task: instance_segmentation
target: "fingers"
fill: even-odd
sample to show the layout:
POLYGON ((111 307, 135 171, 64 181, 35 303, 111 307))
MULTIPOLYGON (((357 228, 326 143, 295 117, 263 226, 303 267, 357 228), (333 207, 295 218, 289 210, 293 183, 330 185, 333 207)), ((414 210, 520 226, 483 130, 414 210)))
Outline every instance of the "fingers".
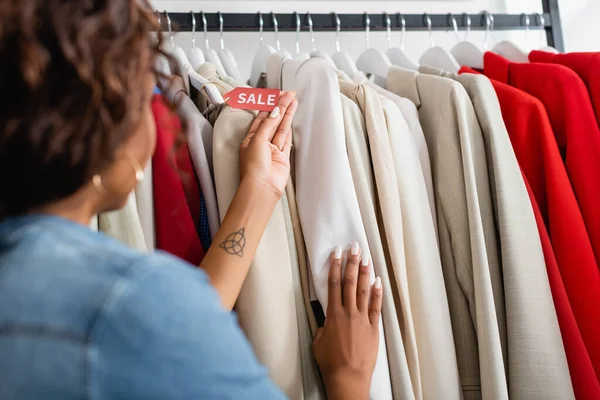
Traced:
POLYGON ((330 260, 330 266, 328 280, 328 285, 329 289, 328 294, 328 301, 327 314, 333 313, 336 310, 342 306, 341 276, 342 266, 342 250, 341 246, 336 246, 334 252, 332 252, 330 260))
POLYGON ((357 284, 359 267, 360 257, 360 248, 358 242, 352 242, 351 247, 346 266, 343 282, 343 301, 344 307, 348 310, 355 310, 357 306, 356 302, 357 284))
POLYGON ((295 92, 285 92, 280 98, 278 106, 270 113, 262 112, 257 116, 250 129, 248 135, 252 135, 253 138, 260 140, 271 141, 273 138, 280 123, 287 112, 288 107, 290 106, 295 98, 295 92))
POLYGON ((284 151, 284 147, 286 143, 288 136, 291 136, 292 128, 292 122, 296 111, 298 106, 298 101, 295 97, 292 102, 286 111, 281 121, 273 138, 272 143, 278 147, 282 151, 284 151))
POLYGON ((368 311, 370 294, 370 276, 371 266, 369 262, 369 258, 364 254, 359 267, 358 281, 356 294, 357 300, 357 306, 360 312, 364 313, 366 315, 368 311))
POLYGON ((371 300, 369 310, 369 320, 373 326, 378 327, 379 322, 381 313, 382 305, 382 289, 381 278, 377 277, 371 291, 371 300))

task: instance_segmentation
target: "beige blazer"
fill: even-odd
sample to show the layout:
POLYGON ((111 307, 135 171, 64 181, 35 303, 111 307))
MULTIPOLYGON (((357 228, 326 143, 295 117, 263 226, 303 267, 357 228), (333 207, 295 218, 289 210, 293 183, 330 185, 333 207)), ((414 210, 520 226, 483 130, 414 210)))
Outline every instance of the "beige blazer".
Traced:
MULTIPOLYGON (((547 275, 545 261, 533 212, 521 172, 502 118, 500 106, 493 87, 487 77, 470 74, 443 74, 462 84, 472 100, 483 135, 487 160, 495 218, 498 222, 507 317, 508 343, 508 371, 509 393, 511 399, 573 399, 574 395, 565 353, 547 275)), ((443 73, 439 70, 422 67, 422 72, 438 75, 443 73)))
MULTIPOLYGON (((266 365, 274 382, 283 390, 290 399, 304 399, 304 394, 298 325, 292 271, 283 205, 281 200, 275 208, 272 216, 266 228, 235 307, 240 325, 251 343, 260 362, 266 365)), ((215 183, 220 216, 224 217, 239 185, 239 147, 254 118, 254 113, 223 107, 215 122, 213 144, 215 183)))
POLYGON ((383 221, 376 197, 373 173, 366 134, 366 130, 364 117, 357 104, 345 96, 341 95, 347 150, 354 184, 362 218, 376 274, 382 279, 383 297, 383 304, 382 311, 384 332, 386 339, 389 367, 394 398, 403 399, 415 399, 415 392, 411 381, 410 372, 402 339, 402 333, 400 325, 401 315, 399 315, 400 305, 396 306, 394 293, 395 281, 393 285, 388 270, 388 256, 384 250, 383 241, 380 229, 383 233, 383 221))
POLYGON ((508 399, 508 391, 504 361, 506 352, 506 320, 498 250, 485 151, 481 130, 471 100, 463 87, 457 81, 392 67, 388 76, 386 88, 394 93, 412 100, 418 108, 420 119, 431 155, 433 179, 439 229, 439 236, 442 264, 449 304, 462 388, 465 399, 508 399))

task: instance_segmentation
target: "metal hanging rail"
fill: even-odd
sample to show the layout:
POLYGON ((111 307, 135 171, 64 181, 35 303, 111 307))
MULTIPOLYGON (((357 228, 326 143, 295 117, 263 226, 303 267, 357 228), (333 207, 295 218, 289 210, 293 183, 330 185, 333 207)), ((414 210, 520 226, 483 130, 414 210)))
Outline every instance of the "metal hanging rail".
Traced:
MULTIPOLYGON (((453 17, 459 29, 483 30, 490 29, 489 18, 492 17, 492 31, 505 30, 546 29, 548 44, 560 51, 564 50, 557 0, 543 0, 544 14, 493 14, 485 12, 478 14, 409 14, 393 13, 369 14, 371 31, 383 31, 387 30, 386 19, 390 17, 391 29, 396 31, 402 29, 403 21, 407 31, 426 31, 430 29, 436 31, 451 31, 453 27, 453 17), (525 22, 527 16, 532 23, 528 26, 525 22)), ((297 21, 299 16, 300 24, 300 31, 309 31, 309 21, 312 21, 312 31, 336 31, 336 20, 335 16, 339 17, 341 30, 345 32, 352 31, 356 32, 365 30, 365 23, 367 14, 320 14, 298 13, 275 14, 269 13, 206 13, 198 12, 193 14, 197 23, 196 27, 197 31, 226 32, 258 32, 262 21, 262 30, 274 30, 273 14, 277 20, 279 32, 294 32, 298 30, 297 21), (206 28, 202 22, 206 20, 206 28)), ((192 12, 187 13, 168 13, 168 15, 177 31, 192 32, 192 12)), ((166 18, 161 18, 164 26, 166 18)))

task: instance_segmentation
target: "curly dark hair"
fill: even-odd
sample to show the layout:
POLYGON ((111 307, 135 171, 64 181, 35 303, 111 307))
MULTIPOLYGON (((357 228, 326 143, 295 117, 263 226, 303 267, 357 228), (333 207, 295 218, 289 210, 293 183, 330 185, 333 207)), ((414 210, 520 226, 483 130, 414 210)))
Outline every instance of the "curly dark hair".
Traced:
POLYGON ((151 99, 147 89, 150 73, 154 73, 155 58, 161 53, 158 40, 149 34, 159 29, 157 19, 147 0, 0 0, 0 163, 0 218, 20 214, 67 197, 81 188, 97 173, 114 161, 116 150, 142 124, 143 110, 151 99))

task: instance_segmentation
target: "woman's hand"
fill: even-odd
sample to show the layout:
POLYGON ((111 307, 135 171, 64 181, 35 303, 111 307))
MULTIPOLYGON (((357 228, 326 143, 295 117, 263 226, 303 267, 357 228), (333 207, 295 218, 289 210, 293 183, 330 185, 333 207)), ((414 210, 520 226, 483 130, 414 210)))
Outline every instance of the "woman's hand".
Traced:
POLYGON ((294 92, 283 92, 280 98, 279 105, 271 113, 263 112, 259 113, 250 128, 248 134, 242 143, 240 150, 240 158, 241 180, 253 180, 258 184, 270 188, 280 197, 284 192, 290 173, 290 155, 292 144, 292 122, 298 103, 294 92))
POLYGON ((372 267, 367 256, 362 260, 358 243, 353 243, 350 250, 343 280, 342 279, 342 250, 339 245, 332 254, 329 275, 329 291, 327 313, 324 327, 318 329, 313 346, 314 355, 323 375, 329 399, 364 400, 369 398, 369 388, 377 358, 379 339, 379 325, 382 303, 381 279, 377 278, 372 288, 369 280, 372 267))

